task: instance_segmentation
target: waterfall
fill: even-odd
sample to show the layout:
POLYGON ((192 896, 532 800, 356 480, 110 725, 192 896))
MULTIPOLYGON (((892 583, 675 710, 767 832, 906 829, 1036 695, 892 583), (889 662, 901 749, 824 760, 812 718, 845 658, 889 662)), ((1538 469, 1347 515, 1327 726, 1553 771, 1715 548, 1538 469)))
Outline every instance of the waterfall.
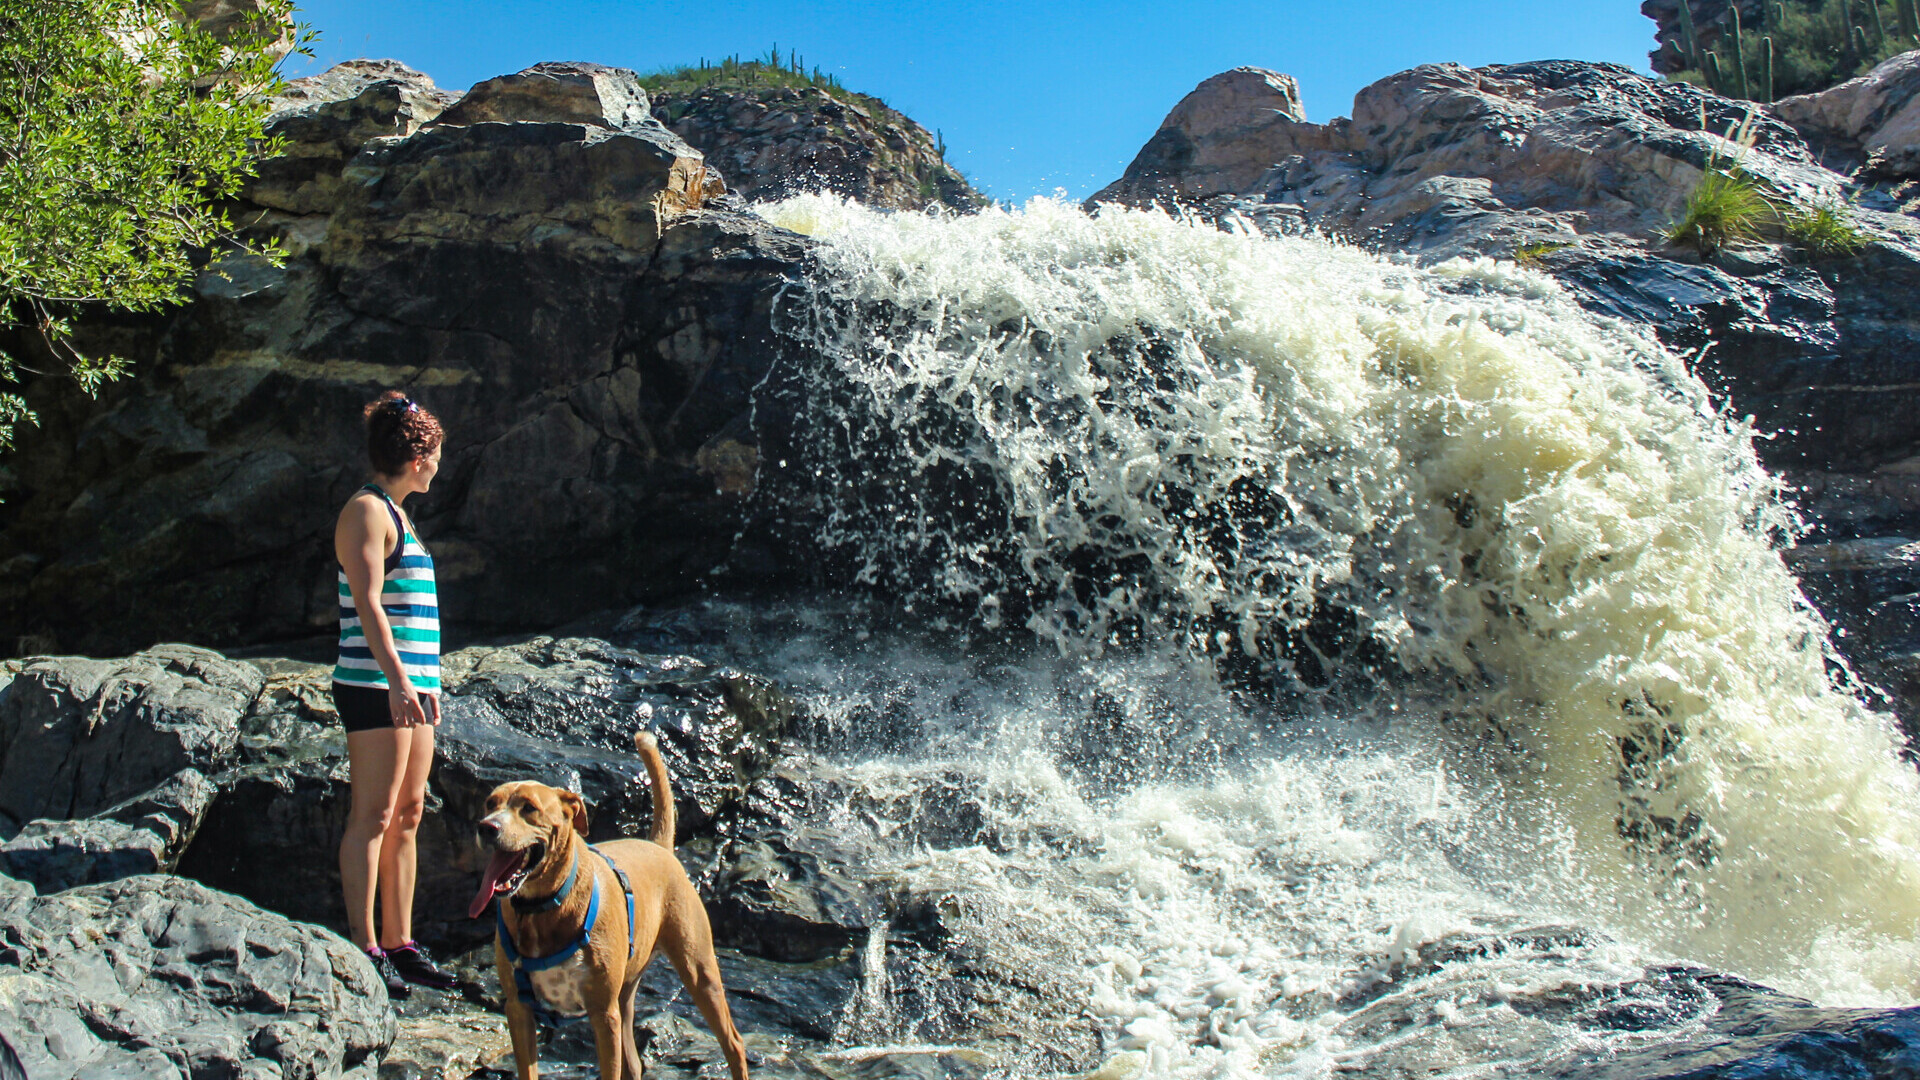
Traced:
MULTIPOLYGON (((1474 962, 1449 1016, 1488 1025, 1502 994, 1550 977, 1595 984, 1669 960, 1701 963, 1833 1004, 1906 1002, 1920 990, 1920 786, 1885 718, 1860 705, 1777 551, 1795 527, 1743 424, 1720 413, 1682 363, 1643 332, 1586 315, 1546 276, 1487 259, 1416 268, 1316 238, 1263 239, 1112 208, 1095 217, 1047 200, 965 217, 880 213, 819 196, 760 208, 770 220, 821 240, 818 269, 785 305, 781 330, 828 364, 802 380, 809 421, 793 450, 762 475, 839 571, 981 641, 1041 641, 1053 654, 951 677, 967 684, 966 751, 1008 810, 1006 836, 1075 836, 1075 847, 901 853, 900 872, 973 896, 985 938, 1009 909, 1037 913, 1060 943, 1052 957, 1129 1057, 1112 1067, 1198 1074, 1328 1068, 1354 1050, 1367 971, 1455 932, 1566 919, 1605 936, 1474 962)), ((849 691, 838 675, 819 684, 824 708, 849 691)))

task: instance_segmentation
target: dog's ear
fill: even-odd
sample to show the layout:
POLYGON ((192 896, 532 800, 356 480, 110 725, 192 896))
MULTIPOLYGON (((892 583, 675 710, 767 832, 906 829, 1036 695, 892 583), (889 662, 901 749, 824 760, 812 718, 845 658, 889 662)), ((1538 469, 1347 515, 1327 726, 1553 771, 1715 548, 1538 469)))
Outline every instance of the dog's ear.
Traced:
POLYGON ((563 805, 570 814, 574 830, 583 836, 587 834, 589 825, 584 800, 577 793, 562 790, 558 794, 563 805))

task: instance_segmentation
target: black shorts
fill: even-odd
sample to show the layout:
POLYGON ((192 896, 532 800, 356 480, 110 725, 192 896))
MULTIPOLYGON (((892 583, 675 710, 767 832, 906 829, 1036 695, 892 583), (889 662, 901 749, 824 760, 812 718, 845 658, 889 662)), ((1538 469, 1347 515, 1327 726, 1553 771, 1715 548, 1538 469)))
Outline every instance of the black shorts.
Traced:
POLYGON ((352 685, 334 682, 332 686, 332 696, 345 730, 349 733, 393 727, 387 688, 352 685))

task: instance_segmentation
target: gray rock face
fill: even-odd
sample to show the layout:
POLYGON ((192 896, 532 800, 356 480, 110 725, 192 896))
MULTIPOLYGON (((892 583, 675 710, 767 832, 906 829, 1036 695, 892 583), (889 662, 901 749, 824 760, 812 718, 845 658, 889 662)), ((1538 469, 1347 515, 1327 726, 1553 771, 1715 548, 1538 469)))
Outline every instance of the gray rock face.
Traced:
POLYGON ((1773 111, 1810 140, 1830 167, 1865 167, 1874 179, 1920 176, 1920 49, 1889 58, 1864 75, 1818 93, 1787 97, 1773 104, 1773 111))
POLYGON ((21 823, 36 818, 63 819, 87 817, 146 792, 186 768, 213 774, 230 762, 238 741, 240 717, 246 713, 265 682, 257 669, 203 649, 168 644, 120 660, 48 659, 28 663, 0 692, 0 812, 21 823))
POLYGON ((726 173, 732 190, 747 200, 771 200, 810 190, 830 192, 871 205, 917 210, 935 206, 966 212, 987 202, 945 160, 933 133, 874 98, 813 87, 753 89, 710 85, 693 91, 659 91, 652 95, 654 115, 726 173))
POLYGON ((649 117, 649 100, 634 71, 581 62, 551 62, 538 64, 519 73, 497 77, 474 85, 459 102, 440 116, 439 122, 450 125, 524 121, 591 125, 617 130, 643 124, 649 117))
MULTIPOLYGON (((1287 83, 1271 83, 1267 96, 1248 92, 1252 68, 1210 79, 1181 102, 1119 181, 1093 196, 1089 203, 1197 203, 1216 196, 1235 196, 1320 229, 1433 258, 1465 253, 1506 253, 1525 240, 1570 240, 1586 234, 1617 233, 1644 240, 1669 221, 1699 177, 1710 155, 1734 150, 1721 136, 1739 125, 1746 109, 1687 85, 1654 81, 1614 65, 1552 61, 1471 69, 1452 64, 1424 65, 1371 84, 1356 95, 1352 118, 1310 125, 1277 104, 1296 99, 1287 83)), ((1763 115, 1753 125, 1754 149, 1741 164, 1779 190, 1805 199, 1838 193, 1842 179, 1816 165, 1793 128, 1763 115)))
POLYGON ((212 784, 195 769, 184 769, 151 791, 89 819, 57 821, 36 819, 0 848, 0 872, 32 883, 41 894, 143 874, 171 872, 192 840, 215 794, 212 784))
POLYGON ((457 97, 436 87, 427 76, 392 60, 355 60, 344 62, 319 75, 292 81, 275 102, 266 126, 268 136, 286 140, 284 153, 261 161, 258 176, 247 186, 247 199, 261 206, 296 214, 324 214, 341 196, 339 177, 343 167, 370 138, 407 137, 440 115, 457 97))
POLYGON ((8 1007, 0 1012, 0 1035, 18 1051, 27 1074, 37 1080, 138 1077, 214 1080, 237 1077, 309 1080, 368 1075, 395 1032, 385 993, 365 956, 329 931, 301 925, 185 879, 148 876, 74 889, 51 897, 0 897, 0 982, 7 986, 8 1007))
MULTIPOLYGON (((728 557, 756 474, 751 395, 773 362, 772 299, 805 257, 808 242, 740 212, 704 209, 720 184, 699 153, 649 117, 614 111, 626 124, 522 120, 436 124, 445 96, 397 64, 362 63, 296 86, 274 123, 289 142, 284 157, 266 163, 252 203, 236 215, 286 243, 288 263, 221 262, 199 278, 195 303, 166 317, 95 328, 96 343, 134 359, 142 373, 89 402, 50 383, 29 389, 45 424, 10 462, 16 482, 0 512, 0 623, 66 648, 110 654, 176 636, 214 645, 314 634, 337 620, 330 535, 338 507, 366 477, 360 407, 382 388, 405 387, 440 416, 449 435, 437 488, 409 505, 438 564, 446 620, 468 631, 558 624, 584 611, 685 591, 728 557)), ((631 83, 613 69, 543 69, 524 78, 572 101, 631 83)), ((474 101, 503 116, 527 95, 495 87, 474 101)))

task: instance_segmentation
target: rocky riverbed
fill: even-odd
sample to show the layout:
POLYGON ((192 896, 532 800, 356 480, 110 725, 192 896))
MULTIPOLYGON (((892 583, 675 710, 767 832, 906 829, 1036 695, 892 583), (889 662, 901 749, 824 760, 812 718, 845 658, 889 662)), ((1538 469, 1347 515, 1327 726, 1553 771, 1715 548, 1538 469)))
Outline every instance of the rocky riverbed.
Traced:
MULTIPOLYGON (((10 663, 0 690, 0 766, 11 838, 0 850, 0 1032, 36 1078, 275 1075, 404 1079, 495 1075, 511 1066, 485 924, 462 917, 476 871, 472 825, 482 793, 503 777, 538 777, 584 793, 595 838, 645 833, 649 802, 639 764, 619 746, 641 724, 661 734, 681 812, 680 856, 710 906, 733 1009, 762 1076, 949 1076, 1138 1070, 1128 1037, 1078 1013, 1081 986, 1044 981, 994 934, 1009 928, 1041 956, 1052 929, 980 907, 982 894, 958 881, 934 888, 911 865, 1088 843, 1019 809, 1043 793, 1001 789, 989 773, 956 757, 936 699, 913 703, 913 684, 939 695, 950 675, 881 676, 857 657, 871 647, 904 662, 907 637, 855 643, 859 610, 706 603, 601 616, 573 635, 471 647, 448 656, 446 714, 421 848, 420 935, 456 961, 463 982, 454 992, 421 991, 392 1009, 364 960, 340 936, 333 850, 346 799, 342 738, 331 724, 321 666, 288 659, 233 660, 203 649, 168 645, 110 662, 57 657, 10 663), (740 657, 820 656, 798 643, 805 632, 847 652, 859 692, 793 667, 803 684, 788 688, 735 666, 740 657), (925 744, 930 765, 901 774, 868 765, 904 739, 925 744)), ((1564 1077, 1899 1075, 1920 1048, 1916 1011, 1825 1010, 1739 979, 1679 965, 1527 990, 1517 971, 1549 972, 1607 949, 1604 934, 1551 926, 1450 934, 1369 960, 1300 1005, 1340 1013, 1343 1040, 1399 1048, 1367 1066, 1394 1075, 1435 1051, 1434 1014, 1491 964, 1516 981, 1501 1006, 1531 1023, 1570 1025, 1601 1041, 1631 1036, 1602 1059, 1551 1056, 1536 1067, 1564 1077)), ((639 1025, 649 1071, 708 1076, 720 1055, 669 968, 656 964, 643 986, 639 1025)), ((544 1069, 564 1077, 591 1073, 591 1038, 562 1029, 543 1048, 544 1069)))

